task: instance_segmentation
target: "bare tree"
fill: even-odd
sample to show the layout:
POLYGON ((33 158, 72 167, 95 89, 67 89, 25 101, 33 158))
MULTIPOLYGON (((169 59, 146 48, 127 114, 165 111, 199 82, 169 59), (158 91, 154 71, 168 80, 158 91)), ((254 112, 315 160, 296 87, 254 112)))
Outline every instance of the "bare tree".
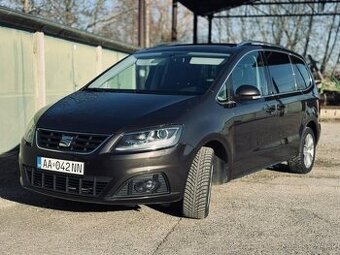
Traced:
POLYGON ((86 28, 87 29, 88 29, 92 26, 95 31, 97 24, 98 26, 99 15, 102 10, 104 2, 104 0, 97 0, 95 4, 95 7, 93 13, 89 14, 92 16, 92 23, 88 24, 86 28))
POLYGON ((334 15, 332 19, 332 22, 329 29, 324 55, 322 59, 321 66, 321 72, 324 72, 326 67, 327 62, 328 62, 333 51, 335 46, 335 44, 337 41, 338 33, 339 35, 340 20, 339 20, 332 45, 331 44, 332 31, 336 23, 336 16, 334 15))
MULTIPOLYGON (((285 46, 304 55, 313 54, 314 58, 319 60, 322 65, 322 70, 330 70, 339 61, 337 54, 340 50, 339 38, 340 30, 340 24, 339 17, 302 17, 238 18, 213 19, 213 27, 212 36, 213 41, 236 43, 248 39, 265 41, 285 46)), ((0 5, 7 6, 24 12, 41 16, 62 24, 81 29, 111 39, 137 45, 137 29, 138 1, 134 0, 85 0, 81 1, 71 0, 0 0, 0 5)), ((172 0, 149 0, 148 5, 148 35, 150 46, 171 40, 171 6, 172 0)), ((244 6, 220 13, 227 15, 240 14, 273 14, 288 15, 294 13, 303 13, 309 7, 313 12, 317 4, 303 5, 283 5, 244 6)), ((193 14, 179 3, 178 12, 177 37, 179 42, 192 42, 193 14)), ((199 38, 201 42, 206 41, 208 32, 206 17, 199 17, 199 38)), ((334 2, 325 2, 324 9, 338 11, 339 5, 334 2)))
POLYGON ((314 17, 315 16, 310 16, 308 24, 308 26, 305 42, 303 54, 304 57, 306 57, 307 52, 308 48, 311 35, 313 25, 314 17))

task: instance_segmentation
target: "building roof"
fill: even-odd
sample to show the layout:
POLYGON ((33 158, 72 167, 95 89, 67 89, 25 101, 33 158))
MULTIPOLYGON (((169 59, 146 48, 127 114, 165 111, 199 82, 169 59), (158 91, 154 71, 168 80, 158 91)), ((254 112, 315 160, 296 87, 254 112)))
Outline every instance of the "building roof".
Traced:
POLYGON ((3 7, 0 7, 0 26, 12 27, 18 29, 33 32, 42 32, 47 35, 68 40, 86 44, 96 46, 100 45, 104 48, 110 49, 126 53, 130 53, 136 50, 137 48, 131 45, 126 44, 121 42, 114 41, 110 39, 99 36, 77 29, 50 21, 46 19, 23 13, 15 11, 11 9, 3 7))
POLYGON ((194 13, 201 16, 206 16, 211 15, 215 13, 230 9, 244 4, 248 4, 257 1, 255 0, 227 0, 229 1, 223 0, 178 0, 178 3, 179 2, 190 10, 194 13))

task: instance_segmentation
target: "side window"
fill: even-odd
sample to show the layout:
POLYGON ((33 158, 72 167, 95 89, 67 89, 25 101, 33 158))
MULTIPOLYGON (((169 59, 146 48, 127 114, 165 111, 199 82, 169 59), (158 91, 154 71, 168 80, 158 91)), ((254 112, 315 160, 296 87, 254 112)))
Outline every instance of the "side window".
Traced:
POLYGON ((302 60, 296 57, 292 56, 291 57, 291 61, 292 61, 295 78, 298 90, 299 89, 304 89, 310 86, 311 84, 311 78, 309 73, 308 68, 302 60))
POLYGON ((234 93, 240 86, 245 85, 251 85, 258 88, 262 95, 268 95, 268 89, 267 82, 265 74, 265 68, 261 53, 259 52, 253 52, 245 55, 235 67, 228 80, 228 86, 233 89, 234 93))
POLYGON ((279 93, 295 91, 296 90, 294 77, 293 76, 292 66, 289 59, 288 55, 283 53, 266 51, 265 54, 269 71, 273 85, 275 88, 279 93))
POLYGON ((106 81, 105 84, 101 87, 103 87, 111 89, 135 89, 136 87, 135 73, 136 73, 135 67, 136 66, 132 65, 128 67, 120 73, 112 78, 106 81))
POLYGON ((227 91, 227 87, 225 83, 221 88, 218 94, 217 93, 217 98, 219 101, 223 101, 228 99, 227 91))

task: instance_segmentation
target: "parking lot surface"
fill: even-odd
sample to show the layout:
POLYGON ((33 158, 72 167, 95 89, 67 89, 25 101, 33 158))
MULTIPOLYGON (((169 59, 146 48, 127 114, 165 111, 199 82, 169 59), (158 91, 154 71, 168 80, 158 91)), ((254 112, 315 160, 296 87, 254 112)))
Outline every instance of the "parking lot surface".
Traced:
POLYGON ((317 161, 311 174, 300 175, 268 170, 264 170, 240 179, 213 188, 210 216, 204 220, 196 220, 181 218, 177 210, 160 206, 149 206, 143 205, 135 207, 110 206, 85 204, 51 198, 24 190, 20 187, 16 156, 0 159, 0 254, 88 254, 92 253, 113 254, 289 254, 340 254, 340 122, 323 122, 321 139, 317 151, 317 161))

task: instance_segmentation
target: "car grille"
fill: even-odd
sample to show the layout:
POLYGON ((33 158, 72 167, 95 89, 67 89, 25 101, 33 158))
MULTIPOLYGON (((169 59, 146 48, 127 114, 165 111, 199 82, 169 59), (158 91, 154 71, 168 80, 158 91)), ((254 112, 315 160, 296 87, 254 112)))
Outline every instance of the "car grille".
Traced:
POLYGON ((107 135, 82 134, 64 132, 54 131, 42 129, 37 129, 37 142, 38 146, 42 148, 55 150, 64 151, 83 153, 89 153, 93 151, 99 147, 108 137, 107 135), (60 146, 60 143, 64 135, 71 138, 71 142, 70 142, 69 146, 60 146))
POLYGON ((109 182, 109 179, 99 181, 96 177, 86 177, 71 176, 62 174, 48 173, 44 172, 41 170, 36 170, 35 168, 24 166, 25 171, 28 182, 33 186, 38 188, 65 193, 86 196, 90 196, 95 197, 100 196, 103 191, 106 187, 109 182))

